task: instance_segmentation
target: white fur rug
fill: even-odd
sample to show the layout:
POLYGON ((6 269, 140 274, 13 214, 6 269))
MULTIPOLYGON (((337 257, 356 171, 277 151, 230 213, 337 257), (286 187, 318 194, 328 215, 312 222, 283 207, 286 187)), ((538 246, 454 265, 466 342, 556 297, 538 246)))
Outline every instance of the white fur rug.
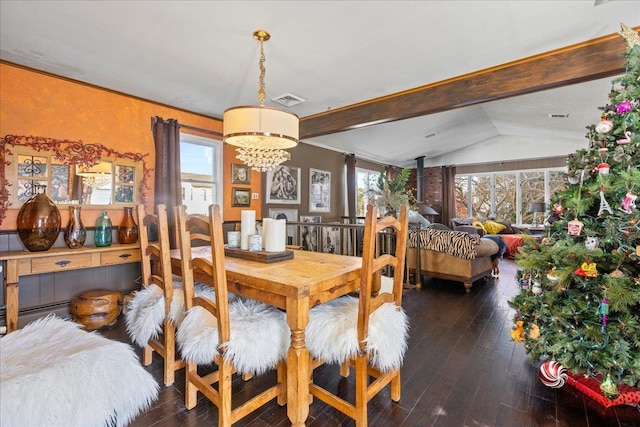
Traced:
POLYGON ((0 423, 3 427, 68 426, 125 426, 141 412, 148 408, 157 398, 159 386, 150 374, 144 370, 132 348, 127 344, 107 339, 98 334, 84 331, 79 324, 50 315, 9 334, 0 339, 0 423))

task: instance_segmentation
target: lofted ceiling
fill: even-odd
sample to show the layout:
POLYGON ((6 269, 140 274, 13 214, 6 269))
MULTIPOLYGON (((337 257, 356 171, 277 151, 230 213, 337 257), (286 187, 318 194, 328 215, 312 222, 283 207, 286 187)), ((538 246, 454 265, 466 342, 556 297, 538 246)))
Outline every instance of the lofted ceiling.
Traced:
MULTIPOLYGON (((265 44, 267 105, 278 106, 270 99, 291 93, 307 101, 287 108, 303 119, 333 112, 352 105, 456 77, 615 33, 623 23, 630 27, 640 26, 640 0, 454 1, 1 1, 0 6, 0 59, 219 119, 227 107, 257 103, 259 44, 251 35, 258 27, 270 31, 272 38, 265 44)), ((478 155, 491 147, 494 161, 566 154, 585 144, 585 127, 598 120, 597 107, 606 104, 612 76, 592 81, 402 120, 360 126, 350 130, 303 138, 303 142, 354 154, 364 159, 411 167, 416 157, 425 156, 425 165, 481 162, 478 155), (569 114, 568 118, 550 118, 550 114, 569 114)), ((620 52, 624 52, 625 42, 620 39, 620 52)))

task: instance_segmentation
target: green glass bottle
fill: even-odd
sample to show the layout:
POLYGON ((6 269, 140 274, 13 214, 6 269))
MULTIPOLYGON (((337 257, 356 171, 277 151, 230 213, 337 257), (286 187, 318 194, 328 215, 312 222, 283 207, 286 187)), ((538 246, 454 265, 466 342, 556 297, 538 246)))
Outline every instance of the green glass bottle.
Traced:
POLYGON ((108 216, 107 211, 103 211, 96 221, 95 226, 95 230, 94 241, 96 247, 106 247, 111 246, 112 242, 112 223, 108 216))

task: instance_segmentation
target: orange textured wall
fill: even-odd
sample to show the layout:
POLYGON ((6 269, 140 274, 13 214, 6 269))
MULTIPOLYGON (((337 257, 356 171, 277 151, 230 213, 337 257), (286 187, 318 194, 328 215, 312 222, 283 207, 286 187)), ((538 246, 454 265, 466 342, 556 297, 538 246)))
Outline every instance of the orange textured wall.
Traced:
MULTIPOLYGON (((0 63, 0 136, 10 134, 40 136, 64 140, 78 140, 88 143, 99 143, 119 151, 132 151, 149 154, 146 160, 148 167, 152 168, 155 153, 151 128, 151 118, 156 115, 166 119, 176 119, 178 123, 222 133, 222 124, 220 120, 176 109, 144 100, 5 63, 0 63)), ((224 154, 225 173, 224 205, 225 221, 240 219, 239 209, 231 207, 230 165, 236 155, 230 147, 225 147, 224 154)), ((0 229, 5 230, 15 229, 17 209, 9 209, 0 229)), ((92 225, 100 210, 83 209, 83 219, 86 225, 92 225)), ((261 177, 258 172, 252 175, 252 191, 259 192, 261 177)), ((153 204, 153 172, 149 178, 148 208, 153 204)), ((121 214, 116 210, 113 217, 114 223, 118 222, 121 214)), ((260 211, 259 199, 254 208, 260 211)), ((205 137, 212 137, 208 134, 201 134, 205 137)))
POLYGON ((223 152, 224 162, 224 180, 225 184, 224 195, 224 204, 225 208, 224 215, 226 221, 233 220, 239 221, 241 216, 241 211, 246 209, 255 210, 257 219, 261 219, 261 181, 262 173, 256 171, 252 171, 251 176, 251 185, 235 185, 231 184, 231 163, 242 163, 235 158, 236 154, 235 147, 225 143, 223 152), (257 193, 260 197, 257 199, 251 199, 249 207, 232 207, 232 187, 243 188, 250 188, 252 194, 257 193))

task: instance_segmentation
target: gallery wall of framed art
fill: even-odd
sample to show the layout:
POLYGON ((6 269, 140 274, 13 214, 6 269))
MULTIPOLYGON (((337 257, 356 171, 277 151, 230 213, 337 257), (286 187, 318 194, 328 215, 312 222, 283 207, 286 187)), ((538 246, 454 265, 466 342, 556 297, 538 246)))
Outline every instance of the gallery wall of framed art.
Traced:
POLYGON ((331 192, 331 172, 312 168, 309 168, 309 212, 330 212, 331 192))
POLYGON ((282 166, 282 165, 266 172, 266 202, 276 204, 301 204, 301 168, 293 166, 282 166))

